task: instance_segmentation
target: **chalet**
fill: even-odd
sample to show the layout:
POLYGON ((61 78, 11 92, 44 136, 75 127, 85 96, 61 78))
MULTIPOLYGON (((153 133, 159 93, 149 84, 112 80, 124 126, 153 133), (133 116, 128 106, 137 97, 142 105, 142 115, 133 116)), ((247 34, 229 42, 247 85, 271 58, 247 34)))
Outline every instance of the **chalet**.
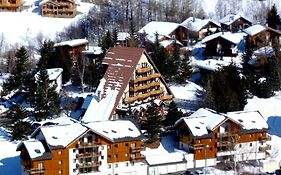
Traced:
POLYGON ((240 30, 242 30, 252 25, 252 22, 246 18, 244 16, 240 15, 229 14, 220 20, 219 21, 221 25, 222 30, 226 31, 237 32, 240 30))
POLYGON ((117 119, 130 108, 139 108, 141 105, 149 103, 155 100, 164 101, 173 99, 173 94, 167 85, 146 51, 142 48, 120 47, 115 47, 109 49, 103 61, 103 64, 106 70, 104 75, 96 91, 99 101, 92 101, 82 120, 85 121, 93 121, 113 119, 117 119))
POLYGON ((88 48, 88 40, 86 39, 75 39, 73 40, 65 41, 58 43, 55 44, 54 47, 61 50, 63 54, 63 57, 66 58, 70 57, 70 58, 74 64, 76 63, 79 55, 80 54, 88 48))
POLYGON ((185 28, 187 29, 188 38, 191 40, 195 40, 195 41, 203 39, 206 36, 213 33, 221 31, 220 30, 220 24, 210 19, 201 19, 193 17, 190 17, 188 18, 179 25, 186 27, 185 28))
POLYGON ((232 112, 225 114, 221 114, 209 109, 201 108, 191 115, 192 116, 182 118, 176 122, 175 126, 179 139, 179 148, 194 154, 194 162, 195 167, 213 166, 220 162, 223 163, 231 159, 238 161, 242 161, 264 159, 268 156, 268 151, 271 149, 267 142, 271 139, 267 134, 268 126, 265 120, 258 111, 244 111, 232 112))
POLYGON ((71 18, 75 16, 76 16, 76 5, 74 0, 44 0, 39 3, 39 4, 41 8, 41 15, 45 17, 54 17, 67 18, 71 18))
POLYGON ((202 42, 202 43, 207 45, 206 46, 204 54, 207 57, 216 57, 220 58, 225 57, 236 57, 238 53, 238 50, 240 50, 243 48, 245 40, 246 33, 238 33, 224 32, 220 32, 208 36, 203 39, 202 42))
POLYGON ((274 39, 276 39, 276 41, 280 43, 281 36, 281 32, 272 28, 263 26, 259 24, 255 24, 257 25, 254 25, 245 29, 244 32, 248 34, 247 40, 252 48, 256 49, 260 48, 264 46, 271 46, 274 39))
POLYGON ((140 153, 144 148, 141 141, 141 134, 139 130, 132 122, 123 120, 117 121, 105 121, 90 123, 83 125, 79 123, 75 123, 63 125, 43 126, 34 131, 32 135, 32 139, 21 142, 16 149, 22 153, 20 153, 21 163, 26 174, 33 174, 37 175, 42 174, 60 174, 64 175, 73 174, 86 174, 90 173, 94 175, 99 175, 108 174, 112 175, 119 174, 123 174, 130 172, 139 175, 146 174, 147 168, 144 158, 140 153))
POLYGON ((22 1, 20 0, 0 0, 0 10, 15 11, 18 9, 22 6, 22 1))
POLYGON ((169 51, 173 49, 173 45, 175 41, 177 45, 183 46, 185 42, 186 44, 187 38, 186 28, 182 26, 177 23, 167 22, 163 22, 151 21, 137 32, 139 33, 141 40, 145 40, 146 44, 148 44, 155 43, 156 39, 156 34, 158 34, 158 37, 159 43, 169 51))

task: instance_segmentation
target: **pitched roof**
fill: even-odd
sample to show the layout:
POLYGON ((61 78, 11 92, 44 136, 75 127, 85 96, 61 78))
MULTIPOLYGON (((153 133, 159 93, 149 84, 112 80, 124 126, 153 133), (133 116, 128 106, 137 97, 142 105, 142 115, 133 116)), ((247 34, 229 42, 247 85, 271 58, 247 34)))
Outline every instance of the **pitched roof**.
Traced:
POLYGON ((76 47, 76 46, 88 44, 88 40, 86 39, 72 39, 74 40, 65 41, 58 43, 55 44, 54 47, 65 46, 76 47))
POLYGON ((220 20, 218 21, 221 23, 227 25, 229 25, 236 21, 237 19, 242 18, 250 23, 252 22, 240 14, 235 14, 237 15, 233 14, 230 14, 226 16, 220 20))
POLYGON ((154 42, 155 40, 155 34, 158 33, 160 39, 165 36, 168 36, 175 30, 179 27, 179 23, 167 22, 151 21, 138 31, 138 33, 146 33, 150 38, 151 42, 154 42))
POLYGON ((202 43, 205 43, 217 38, 222 38, 231 42, 234 44, 239 44, 241 40, 245 39, 244 38, 247 34, 243 32, 239 33, 223 32, 220 32, 213 34, 206 37, 202 40, 202 43))
POLYGON ((188 29, 192 31, 197 31, 197 32, 207 25, 208 23, 212 23, 218 27, 220 27, 220 25, 216 22, 210 19, 201 19, 193 17, 190 17, 188 18, 179 25, 183 26, 188 29))
POLYGON ((74 123, 70 124, 62 125, 57 125, 43 126, 34 131, 34 132, 31 136, 32 138, 36 138, 40 132, 40 130, 42 134, 47 143, 52 147, 66 147, 78 137, 84 133, 87 129, 86 127, 78 123, 74 123))
POLYGON ((29 141, 24 141, 19 144, 18 148, 22 146, 23 145, 24 145, 31 159, 32 159, 42 156, 46 151, 42 143, 43 142, 41 142, 37 140, 27 140, 29 141))
POLYGON ((239 111, 235 112, 228 112, 227 115, 228 117, 234 121, 235 121, 241 125, 243 129, 248 130, 259 129, 257 130, 264 129, 268 129, 268 125, 266 121, 260 113, 261 112, 255 111, 239 111))
POLYGON ((103 137, 104 137, 113 142, 123 140, 132 140, 139 139, 141 135, 141 133, 134 123, 128 120, 108 120, 106 121, 101 121, 93 122, 85 124, 85 126, 89 127, 92 131, 103 137))
POLYGON ((244 32, 251 36, 253 36, 265 30, 270 30, 276 33, 281 34, 281 32, 277 30, 273 29, 269 27, 263 26, 259 24, 258 24, 251 26, 245 29, 244 32))

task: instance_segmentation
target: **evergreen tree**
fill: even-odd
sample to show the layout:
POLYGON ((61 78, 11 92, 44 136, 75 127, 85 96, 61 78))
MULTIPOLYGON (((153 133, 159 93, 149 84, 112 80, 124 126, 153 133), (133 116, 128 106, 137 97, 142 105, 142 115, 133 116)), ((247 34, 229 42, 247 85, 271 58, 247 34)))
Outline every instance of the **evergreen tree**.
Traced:
POLYGON ((250 61, 252 57, 253 51, 248 40, 246 40, 245 45, 245 51, 242 56, 242 66, 243 74, 247 77, 249 74, 250 68, 249 61, 250 61))
POLYGON ((242 78, 241 80, 239 73, 237 69, 234 65, 230 65, 225 67, 221 70, 217 71, 212 74, 211 75, 209 80, 207 84, 205 100, 205 104, 206 106, 215 110, 219 112, 224 112, 243 110, 245 105, 247 104, 247 92, 245 86, 245 82, 242 78))
POLYGON ((266 21, 269 27, 274 28, 272 29, 277 29, 277 28, 281 23, 280 17, 277 11, 275 4, 274 4, 270 10, 269 12, 268 10, 266 21))
POLYGON ((112 32, 112 42, 114 46, 117 44, 118 36, 118 32, 116 28, 114 28, 112 32))
POLYGON ((272 89, 270 85, 267 81, 268 80, 262 80, 264 81, 259 80, 258 82, 257 80, 255 87, 256 87, 256 91, 255 95, 260 98, 268 98, 274 95, 273 89, 272 89))
MULTIPOLYGON (((60 102, 59 95, 55 90, 56 87, 52 86, 52 88, 49 84, 49 78, 44 64, 41 64, 40 70, 39 71, 36 78, 37 88, 35 95, 35 107, 34 111, 36 120, 40 121, 54 115, 58 114, 60 111, 60 102)), ((41 60, 41 63, 44 63, 46 62, 41 60)), ((43 58, 42 56, 41 59, 43 58)))
POLYGON ((135 25, 133 18, 131 18, 130 23, 130 31, 129 33, 130 35, 128 43, 129 47, 137 47, 137 36, 136 32, 135 25))
POLYGON ((147 130, 147 134, 148 142, 152 142, 156 141, 160 136, 162 126, 163 128, 162 122, 162 118, 158 109, 156 108, 158 108, 156 104, 152 102, 147 108, 144 115, 146 119, 145 123, 143 124, 144 130, 145 128, 147 130))
POLYGON ((174 125, 176 121, 182 117, 183 117, 183 115, 182 111, 180 111, 177 107, 176 103, 173 100, 169 105, 164 124, 166 126, 172 126, 174 125))
POLYGON ((181 83, 186 83, 186 81, 192 74, 192 68, 190 64, 190 60, 189 55, 188 53, 185 53, 182 60, 181 61, 178 67, 178 70, 176 75, 175 76, 175 81, 178 83, 183 84, 181 83))
POLYGON ((268 59, 268 65, 266 66, 265 73, 266 78, 269 84, 273 91, 277 91, 280 90, 280 85, 281 81, 280 83, 281 78, 280 80, 280 75, 278 69, 278 63, 275 56, 272 56, 272 57, 268 59))
POLYGON ((15 104, 9 111, 6 116, 6 118, 10 120, 8 127, 11 131, 11 134, 13 138, 13 140, 17 140, 21 139, 26 138, 30 131, 30 123, 25 121, 23 121, 30 113, 25 108, 18 104, 15 104))
POLYGON ((111 47, 113 47, 113 43, 111 33, 110 31, 107 31, 106 35, 103 37, 102 38, 101 42, 101 46, 104 52, 111 47))
POLYGON ((25 78, 28 72, 28 54, 26 49, 24 48, 26 47, 22 47, 16 52, 15 56, 16 56, 15 66, 12 70, 11 75, 8 79, 3 85, 3 95, 8 94, 10 91, 21 88, 23 84, 24 81, 25 83, 25 78))

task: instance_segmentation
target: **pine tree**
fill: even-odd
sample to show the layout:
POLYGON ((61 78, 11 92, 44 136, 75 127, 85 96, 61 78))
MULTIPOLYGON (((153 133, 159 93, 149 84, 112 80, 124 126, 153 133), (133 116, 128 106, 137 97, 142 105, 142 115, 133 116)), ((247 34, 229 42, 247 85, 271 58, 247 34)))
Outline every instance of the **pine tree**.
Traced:
POLYGON ((259 81, 261 80, 257 81, 255 86, 256 88, 256 93, 255 95, 260 98, 268 98, 274 95, 273 89, 272 89, 270 85, 267 81, 268 80, 259 81))
POLYGON ((166 126, 173 126, 177 120, 181 118, 182 116, 183 118, 183 114, 182 111, 179 110, 175 102, 173 100, 169 105, 164 124, 166 126))
POLYGON ((160 138, 161 128, 163 127, 162 122, 162 118, 156 104, 152 102, 147 108, 145 112, 146 121, 145 122, 143 126, 147 131, 147 134, 148 142, 153 142, 160 138))
POLYGON ((272 57, 268 59, 268 65, 266 66, 265 73, 266 78, 269 84, 273 91, 277 91, 280 90, 281 82, 280 83, 281 78, 280 80, 280 75, 278 69, 278 64, 277 60, 275 56, 272 56, 272 57))
POLYGON ((269 12, 267 13, 267 17, 266 21, 269 27, 274 28, 272 29, 277 29, 277 28, 281 23, 280 17, 277 11, 275 4, 271 7, 271 8, 269 12))
POLYGON ((117 44, 118 36, 118 32, 116 28, 114 28, 112 32, 112 42, 114 46, 117 44))
POLYGON ((28 72, 28 54, 26 49, 24 48, 26 47, 22 47, 18 50, 17 51, 15 55, 16 57, 15 67, 12 70, 11 75, 8 79, 3 85, 3 95, 8 94, 10 91, 21 88, 23 84, 24 81, 25 83, 25 78, 28 72))
MULTIPOLYGON (((60 112, 60 102, 59 95, 55 90, 56 87, 52 86, 52 88, 49 84, 49 78, 44 64, 41 64, 41 66, 36 78, 37 88, 35 95, 35 107, 34 111, 36 120, 40 121, 57 114, 60 112)), ((45 61, 41 61, 41 63, 46 63, 45 61)), ((41 59, 43 58, 42 56, 41 59)))
POLYGON ((192 66, 190 65, 190 61, 189 54, 187 53, 185 53, 182 60, 181 61, 179 66, 178 67, 178 71, 176 75, 175 76, 175 81, 178 83, 183 84, 181 83, 186 83, 186 81, 192 74, 192 66))
POLYGON ((128 43, 129 47, 137 47, 137 36, 136 32, 135 25, 133 18, 131 18, 130 23, 130 31, 129 33, 130 35, 128 43))
POLYGON ((111 33, 110 31, 107 31, 106 35, 102 38, 101 42, 101 46, 104 51, 105 51, 114 45, 113 44, 111 33))
POLYGON ((11 130, 11 134, 13 138, 13 140, 17 140, 21 139, 26 138, 30 131, 30 123, 26 121, 22 121, 30 114, 25 108, 18 104, 15 104, 9 111, 6 116, 6 118, 10 120, 9 126, 7 127, 11 130))
POLYGON ((209 81, 207 85, 206 92, 205 101, 204 101, 206 106, 215 110, 219 112, 224 112, 243 110, 245 105, 247 104, 247 92, 245 86, 245 80, 241 78, 237 69, 234 65, 230 65, 225 67, 221 70, 217 71, 210 75, 210 77, 209 81))

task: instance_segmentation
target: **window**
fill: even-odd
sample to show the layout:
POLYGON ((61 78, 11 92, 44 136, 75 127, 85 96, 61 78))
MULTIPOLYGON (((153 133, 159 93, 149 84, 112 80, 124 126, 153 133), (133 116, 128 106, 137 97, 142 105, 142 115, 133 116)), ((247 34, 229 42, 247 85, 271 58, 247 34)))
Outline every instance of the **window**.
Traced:
POLYGON ((108 155, 109 160, 111 157, 111 155, 108 155))
POLYGON ((127 162, 126 161, 125 166, 129 166, 129 163, 127 162))
POLYGON ((111 147, 112 146, 108 145, 107 149, 111 149, 111 147))
POLYGON ((62 174, 62 170, 59 170, 59 174, 62 174))
POLYGON ((109 170, 111 167, 110 163, 108 166, 109 170))
POLYGON ((62 154, 62 150, 58 150, 58 154, 61 155, 62 154))
POLYGON ((104 156, 101 156, 102 161, 104 158, 104 156))
POLYGON ((118 154, 114 154, 114 158, 118 158, 118 154))
POLYGON ((60 166, 62 164, 62 160, 60 160, 58 162, 60 166))
POLYGON ((118 146, 118 144, 116 144, 113 146, 117 148, 118 146))
POLYGON ((77 172, 76 171, 76 169, 73 169, 73 173, 77 172))
POLYGON ((76 149, 73 149, 73 153, 77 152, 76 151, 76 149))
POLYGON ((76 159, 73 159, 73 163, 76 163, 76 159))
POLYGON ((252 143, 250 143, 251 148, 252 147, 252 143))
POLYGON ((129 146, 128 142, 127 144, 126 142, 125 146, 129 146))
POLYGON ((104 146, 101 146, 101 150, 104 150, 104 146))
POLYGON ((43 163, 41 162, 39 163, 38 164, 38 169, 43 169, 43 163))
POLYGON ((131 143, 131 147, 135 147, 136 146, 135 143, 131 143))
POLYGON ((125 153, 125 157, 128 157, 128 153, 125 153))
POLYGON ((119 167, 118 166, 117 162, 115 165, 115 168, 119 167))

